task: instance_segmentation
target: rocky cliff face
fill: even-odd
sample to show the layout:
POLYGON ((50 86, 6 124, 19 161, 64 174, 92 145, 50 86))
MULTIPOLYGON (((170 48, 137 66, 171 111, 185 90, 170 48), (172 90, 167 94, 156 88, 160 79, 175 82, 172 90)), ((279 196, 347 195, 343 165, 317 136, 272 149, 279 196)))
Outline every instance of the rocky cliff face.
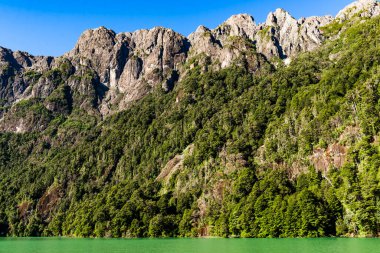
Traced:
POLYGON ((100 107, 101 114, 107 114, 111 112, 111 106, 117 104, 117 109, 123 109, 129 102, 139 99, 149 92, 149 90, 157 86, 161 85, 163 89, 170 90, 178 75, 177 71, 186 60, 189 44, 186 38, 170 29, 159 27, 154 28, 150 30, 141 30, 131 33, 127 33, 115 34, 114 32, 103 27, 93 30, 89 30, 83 33, 74 49, 65 56, 77 67, 82 66, 86 66, 94 70, 99 76, 101 83, 105 85, 107 89, 107 93, 100 107))
POLYGON ((10 104, 20 99, 28 97, 31 93, 30 84, 34 78, 32 74, 33 71, 47 71, 53 67, 55 60, 53 57, 36 57, 23 52, 12 52, 11 50, 0 47, 0 106, 7 104, 10 104))
POLYGON ((196 32, 190 35, 189 38, 194 49, 195 54, 203 53, 207 54, 221 62, 221 67, 225 67, 231 64, 242 52, 232 52, 225 49, 237 42, 230 39, 234 37, 239 37, 244 39, 255 47, 257 52, 262 54, 269 59, 276 58, 285 59, 295 55, 300 52, 313 50, 322 43, 323 37, 320 28, 330 23, 334 19, 329 16, 304 18, 297 20, 290 15, 289 13, 282 9, 278 9, 274 12, 269 14, 265 23, 257 25, 252 17, 246 14, 234 16, 229 19, 214 30, 210 30, 204 27, 199 27, 196 32))
MULTIPOLYGON (((68 107, 77 107, 98 115, 104 116, 124 109, 133 101, 140 99, 157 86, 168 92, 184 72, 183 68, 186 62, 201 56, 207 57, 215 69, 225 68, 236 62, 242 62, 248 66, 250 71, 257 71, 264 61, 274 62, 278 59, 286 60, 297 55, 298 53, 315 49, 325 40, 320 28, 334 21, 342 22, 354 16, 369 17, 380 15, 380 6, 376 0, 359 0, 345 8, 334 18, 330 16, 302 18, 297 20, 282 8, 270 13, 264 23, 257 24, 252 16, 245 14, 235 15, 213 30, 201 26, 187 38, 169 29, 158 27, 148 30, 141 30, 131 33, 117 33, 103 27, 85 31, 79 39, 74 49, 61 57, 37 57, 21 52, 14 52, 0 47, 0 116, 4 125, 4 116, 15 103, 23 99, 47 99, 60 87, 65 87, 68 107)), ((58 105, 44 102, 48 110, 55 110, 58 105)))
MULTIPOLYGON (((267 55, 270 57, 275 56, 283 59, 294 56, 300 52, 313 50, 321 44, 324 38, 321 32, 320 27, 324 26, 330 23, 334 19, 330 16, 302 18, 298 20, 292 17, 289 13, 282 9, 278 9, 274 12, 269 14, 265 24, 262 26, 264 37, 266 36, 271 39, 267 43, 274 48, 274 55, 262 50, 267 55), (270 43, 271 40, 273 44, 270 43)), ((265 43, 259 43, 264 46, 265 46, 265 43)))
POLYGON ((336 18, 340 20, 340 21, 344 21, 353 17, 353 16, 366 17, 368 18, 380 15, 380 5, 378 1, 376 0, 358 0, 360 1, 356 1, 349 5, 339 12, 336 18))

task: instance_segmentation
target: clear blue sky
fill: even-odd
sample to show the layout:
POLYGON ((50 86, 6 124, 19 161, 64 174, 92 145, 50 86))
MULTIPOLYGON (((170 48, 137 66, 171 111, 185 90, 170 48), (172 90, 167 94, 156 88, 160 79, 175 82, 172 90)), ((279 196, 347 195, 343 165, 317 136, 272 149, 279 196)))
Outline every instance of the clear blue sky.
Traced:
POLYGON ((263 22, 269 12, 279 7, 286 9, 295 17, 330 14, 334 15, 353 0, 282 0, 191 0, 187 1, 161 0, 152 1, 136 0, 132 1, 128 0, 91 0, 0 0, 0 46, 16 50, 26 51, 36 55, 51 55, 56 56, 61 55, 73 48, 80 34, 86 29, 104 26, 118 32, 132 31, 143 28, 151 28, 155 26, 162 26, 170 28, 186 36, 196 29, 198 25, 202 24, 210 28, 214 28, 233 14, 248 13, 254 16, 257 22, 263 22))

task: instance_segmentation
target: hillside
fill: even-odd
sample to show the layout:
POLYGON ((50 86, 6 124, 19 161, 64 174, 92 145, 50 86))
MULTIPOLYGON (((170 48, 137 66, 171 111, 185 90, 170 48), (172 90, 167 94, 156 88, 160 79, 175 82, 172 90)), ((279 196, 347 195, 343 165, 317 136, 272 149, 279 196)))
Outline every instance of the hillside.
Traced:
POLYGON ((256 24, 251 16, 244 14, 233 16, 214 30, 201 26, 187 38, 169 29, 162 28, 117 34, 103 27, 84 32, 74 49, 61 57, 42 57, 0 48, 0 235, 19 236, 140 237, 183 236, 266 237, 380 236, 380 90, 379 86, 380 68, 380 4, 374 0, 360 0, 345 8, 335 17, 313 17, 296 20, 282 8, 269 14, 266 23, 256 24))

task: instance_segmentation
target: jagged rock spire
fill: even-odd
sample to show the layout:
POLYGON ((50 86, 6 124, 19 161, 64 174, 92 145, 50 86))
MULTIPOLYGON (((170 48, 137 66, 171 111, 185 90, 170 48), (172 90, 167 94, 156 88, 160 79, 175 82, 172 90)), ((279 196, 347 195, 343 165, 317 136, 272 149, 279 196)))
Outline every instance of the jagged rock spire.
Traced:
POLYGON ((257 29, 256 24, 253 17, 251 15, 245 14, 237 14, 239 15, 234 15, 232 16, 216 29, 218 33, 223 34, 227 33, 229 37, 230 36, 240 36, 248 38, 253 39, 257 29))
MULTIPOLYGON (((15 101, 33 96, 42 96, 46 97, 53 88, 48 80, 31 85, 28 78, 23 77, 23 73, 31 70, 40 72, 55 68, 59 65, 60 61, 66 58, 72 65, 76 76, 82 76, 90 71, 96 73, 96 79, 104 93, 99 100, 99 110, 103 115, 125 108, 127 104, 144 96, 153 88, 161 85, 166 91, 172 87, 187 60, 201 54, 209 56, 213 64, 213 69, 228 67, 238 59, 246 62, 253 70, 257 70, 262 63, 263 59, 270 61, 275 58, 288 59, 297 55, 298 53, 315 49, 325 40, 320 28, 335 20, 344 21, 356 15, 364 17, 372 17, 380 14, 380 6, 377 0, 359 0, 349 5, 337 14, 336 19, 330 16, 302 18, 297 20, 282 8, 270 13, 264 23, 256 24, 254 18, 246 13, 232 16, 215 29, 199 26, 196 31, 187 38, 169 29, 158 27, 152 29, 118 34, 104 27, 85 31, 80 37, 74 49, 69 52, 62 57, 35 57, 23 52, 15 52, 0 48, 0 66, 4 69, 10 66, 19 73, 11 85, 4 76, 0 90, 0 99, 6 98, 10 105, 15 101)), ((86 90, 95 88, 82 86, 92 84, 74 82, 67 82, 74 89, 86 90)))

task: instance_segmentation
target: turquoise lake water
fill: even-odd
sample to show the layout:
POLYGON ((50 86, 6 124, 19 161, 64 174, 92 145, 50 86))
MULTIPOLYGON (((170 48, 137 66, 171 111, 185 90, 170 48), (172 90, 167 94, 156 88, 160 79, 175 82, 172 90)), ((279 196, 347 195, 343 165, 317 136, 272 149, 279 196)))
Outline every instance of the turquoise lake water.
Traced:
POLYGON ((0 240, 0 253, 249 253, 353 253, 380 253, 380 239, 336 239, 332 238, 312 239, 79 239, 57 238, 4 238, 0 240))

